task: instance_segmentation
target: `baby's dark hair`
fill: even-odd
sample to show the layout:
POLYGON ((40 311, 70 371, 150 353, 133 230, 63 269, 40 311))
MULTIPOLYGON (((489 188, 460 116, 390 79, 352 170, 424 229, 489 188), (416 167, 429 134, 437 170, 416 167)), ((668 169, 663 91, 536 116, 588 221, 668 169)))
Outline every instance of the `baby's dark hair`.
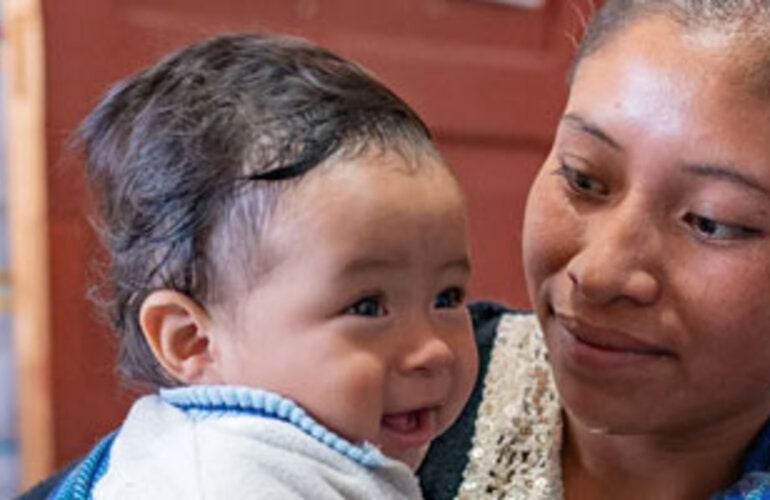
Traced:
POLYGON ((373 147, 411 157, 418 153, 436 154, 427 127, 405 102, 355 64, 301 39, 275 35, 224 35, 189 46, 114 86, 84 121, 79 130, 86 156, 87 174, 100 214, 100 231, 109 253, 111 271, 105 305, 119 339, 118 371, 130 380, 157 387, 177 384, 156 361, 142 333, 138 313, 147 295, 157 289, 174 289, 205 305, 222 296, 223 268, 233 265, 233 258, 249 269, 240 274, 254 275, 261 264, 256 244, 280 194, 306 173, 334 155, 356 156, 373 147))

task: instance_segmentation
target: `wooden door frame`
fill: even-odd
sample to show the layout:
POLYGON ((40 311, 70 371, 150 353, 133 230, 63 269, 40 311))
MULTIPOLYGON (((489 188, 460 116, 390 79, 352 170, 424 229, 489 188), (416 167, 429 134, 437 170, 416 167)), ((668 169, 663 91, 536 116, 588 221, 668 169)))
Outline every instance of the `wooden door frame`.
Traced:
POLYGON ((26 488, 51 472, 53 465, 53 416, 51 386, 50 315, 47 227, 45 130, 44 125, 44 62, 41 8, 39 0, 3 0, 4 39, 2 55, 6 85, 4 98, 7 150, 6 163, 8 198, 12 326, 16 371, 20 486, 26 488))

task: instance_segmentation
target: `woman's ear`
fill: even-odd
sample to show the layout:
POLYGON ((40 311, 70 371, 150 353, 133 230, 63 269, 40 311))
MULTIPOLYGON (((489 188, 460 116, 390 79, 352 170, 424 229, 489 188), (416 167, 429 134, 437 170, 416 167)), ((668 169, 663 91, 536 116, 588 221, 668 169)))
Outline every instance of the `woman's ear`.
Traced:
POLYGON ((139 320, 144 336, 157 360, 173 378, 185 384, 197 383, 209 380, 215 371, 215 364, 211 353, 210 330, 210 320, 205 310, 196 302, 186 295, 172 290, 163 289, 151 292, 144 300, 139 312, 139 320))

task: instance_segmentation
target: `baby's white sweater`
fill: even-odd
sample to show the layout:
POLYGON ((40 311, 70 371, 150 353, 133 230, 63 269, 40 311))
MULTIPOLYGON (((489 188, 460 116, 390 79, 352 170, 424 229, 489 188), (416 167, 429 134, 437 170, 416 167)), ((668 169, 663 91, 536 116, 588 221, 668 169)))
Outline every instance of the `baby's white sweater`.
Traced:
POLYGON ((111 447, 107 469, 94 486, 93 498, 98 500, 129 499, 147 500, 162 499, 218 499, 229 500, 242 499, 420 499, 421 495, 416 477, 405 464, 385 457, 372 447, 354 445, 318 426, 298 425, 298 420, 277 418, 249 411, 232 411, 205 404, 192 409, 172 404, 157 394, 140 398, 133 406, 111 447))

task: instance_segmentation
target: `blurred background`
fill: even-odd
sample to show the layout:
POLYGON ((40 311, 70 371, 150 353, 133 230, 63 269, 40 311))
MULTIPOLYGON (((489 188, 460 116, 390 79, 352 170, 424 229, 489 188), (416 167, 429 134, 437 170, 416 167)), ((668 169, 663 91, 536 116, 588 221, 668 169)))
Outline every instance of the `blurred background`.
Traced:
POLYGON ((117 426, 135 395, 113 375, 113 341, 85 296, 95 279, 94 260, 101 254, 89 222, 89 203, 84 189, 81 159, 69 142, 78 123, 112 83, 184 44, 221 32, 263 31, 282 32, 306 37, 366 66, 410 103, 432 128, 442 153, 460 178, 469 199, 473 266, 472 298, 489 298, 520 307, 527 307, 520 258, 520 227, 527 188, 546 154, 566 95, 565 73, 590 0, 2 0, 2 112, 0 116, 0 427, 0 498, 8 498, 86 452, 102 434, 117 426))

